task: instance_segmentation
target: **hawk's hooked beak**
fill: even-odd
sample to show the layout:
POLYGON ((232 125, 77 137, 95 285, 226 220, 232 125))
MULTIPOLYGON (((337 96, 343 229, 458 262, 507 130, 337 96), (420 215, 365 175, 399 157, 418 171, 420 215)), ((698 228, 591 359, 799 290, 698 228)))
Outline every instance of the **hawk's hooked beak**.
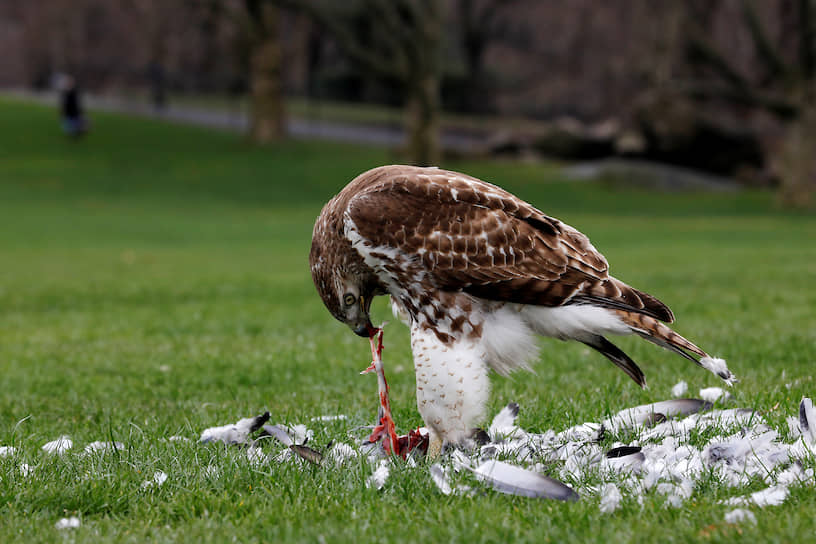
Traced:
POLYGON ((359 326, 354 329, 354 333, 362 337, 369 338, 376 334, 377 329, 371 324, 370 320, 365 323, 359 326))
POLYGON ((357 325, 353 330, 355 334, 362 337, 371 338, 378 331, 371 323, 369 316, 370 301, 367 305, 365 297, 360 295, 359 300, 361 315, 364 319, 364 322, 357 325))

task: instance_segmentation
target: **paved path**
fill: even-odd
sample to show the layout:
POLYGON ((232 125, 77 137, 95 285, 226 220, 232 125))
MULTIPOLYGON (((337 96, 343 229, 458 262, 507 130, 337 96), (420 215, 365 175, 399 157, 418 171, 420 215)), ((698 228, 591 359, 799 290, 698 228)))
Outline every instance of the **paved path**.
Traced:
MULTIPOLYGON (((138 116, 207 127, 242 132, 247 130, 249 122, 246 112, 238 110, 228 111, 189 106, 170 105, 159 112, 146 102, 129 100, 121 98, 85 94, 82 99, 88 109, 129 114, 138 116)), ((309 139, 322 139, 391 147, 401 146, 405 139, 405 133, 401 126, 395 126, 376 124, 334 122, 322 120, 310 120, 290 117, 287 122, 289 135, 296 138, 309 139)), ((459 152, 470 152, 476 150, 484 140, 484 135, 458 130, 442 130, 441 137, 443 148, 459 152)), ((2 90, 0 94, 47 104, 56 104, 58 99, 56 94, 52 92, 36 93, 24 90, 2 90)))

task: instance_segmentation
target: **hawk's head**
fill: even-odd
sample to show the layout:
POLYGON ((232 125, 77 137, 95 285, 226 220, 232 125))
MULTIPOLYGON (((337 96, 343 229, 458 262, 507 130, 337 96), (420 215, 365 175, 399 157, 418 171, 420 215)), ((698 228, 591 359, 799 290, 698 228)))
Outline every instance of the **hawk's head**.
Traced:
POLYGON ((321 221, 325 214, 325 209, 315 226, 310 254, 310 265, 313 281, 323 302, 331 314, 338 320, 346 324, 359 336, 370 337, 376 330, 371 324, 369 312, 373 297, 384 293, 371 269, 365 264, 359 254, 336 228, 331 228, 321 221))

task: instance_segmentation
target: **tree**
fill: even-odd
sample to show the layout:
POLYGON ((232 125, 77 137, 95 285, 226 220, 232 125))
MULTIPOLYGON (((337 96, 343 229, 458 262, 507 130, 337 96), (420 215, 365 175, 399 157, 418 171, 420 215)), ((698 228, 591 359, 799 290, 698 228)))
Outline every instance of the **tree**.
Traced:
POLYGON ((779 18, 784 20, 787 13, 793 12, 788 32, 774 40, 766 28, 753 0, 739 0, 739 10, 742 23, 747 30, 758 69, 749 74, 739 66, 733 57, 722 52, 709 38, 710 34, 705 25, 712 8, 709 2, 701 3, 689 12, 688 55, 690 63, 699 69, 694 77, 681 86, 682 90, 695 98, 723 103, 769 113, 786 127, 786 135, 777 150, 781 158, 779 165, 781 199, 786 205, 806 207, 814 205, 813 198, 816 193, 816 158, 811 150, 816 148, 816 26, 814 0, 794 0, 794 10, 786 3, 778 4, 779 18), (785 41, 797 44, 793 51, 785 47, 785 41))
POLYGON ((244 4, 250 23, 249 79, 251 108, 250 133, 253 140, 260 143, 276 141, 284 137, 286 129, 281 71, 282 67, 282 50, 279 38, 279 8, 271 2, 263 0, 245 0, 244 4))
POLYGON ((463 84, 461 105, 465 111, 472 113, 492 112, 494 108, 491 98, 493 93, 491 75, 488 71, 485 59, 487 50, 490 45, 497 42, 514 46, 518 51, 530 45, 526 29, 510 23, 503 12, 519 2, 512 0, 457 0, 455 14, 465 73, 463 84))
POLYGON ((310 0, 281 0, 282 4, 305 13, 331 34, 338 46, 350 60, 372 75, 394 83, 403 91, 407 140, 406 145, 409 159, 413 164, 423 165, 438 164, 440 157, 439 126, 440 107, 441 41, 442 21, 446 8, 445 0, 360 0, 345 2, 310 0))

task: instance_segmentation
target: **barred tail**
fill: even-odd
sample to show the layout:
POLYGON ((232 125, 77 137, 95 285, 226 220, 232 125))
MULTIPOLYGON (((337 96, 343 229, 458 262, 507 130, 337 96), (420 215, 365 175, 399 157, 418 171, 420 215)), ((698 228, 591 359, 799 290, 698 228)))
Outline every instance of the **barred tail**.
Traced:
POLYGON ((729 385, 736 383, 737 379, 729 370, 724 359, 712 357, 697 346, 656 319, 647 315, 623 310, 613 310, 623 322, 629 326, 633 332, 645 339, 657 345, 680 355, 719 376, 729 385))

